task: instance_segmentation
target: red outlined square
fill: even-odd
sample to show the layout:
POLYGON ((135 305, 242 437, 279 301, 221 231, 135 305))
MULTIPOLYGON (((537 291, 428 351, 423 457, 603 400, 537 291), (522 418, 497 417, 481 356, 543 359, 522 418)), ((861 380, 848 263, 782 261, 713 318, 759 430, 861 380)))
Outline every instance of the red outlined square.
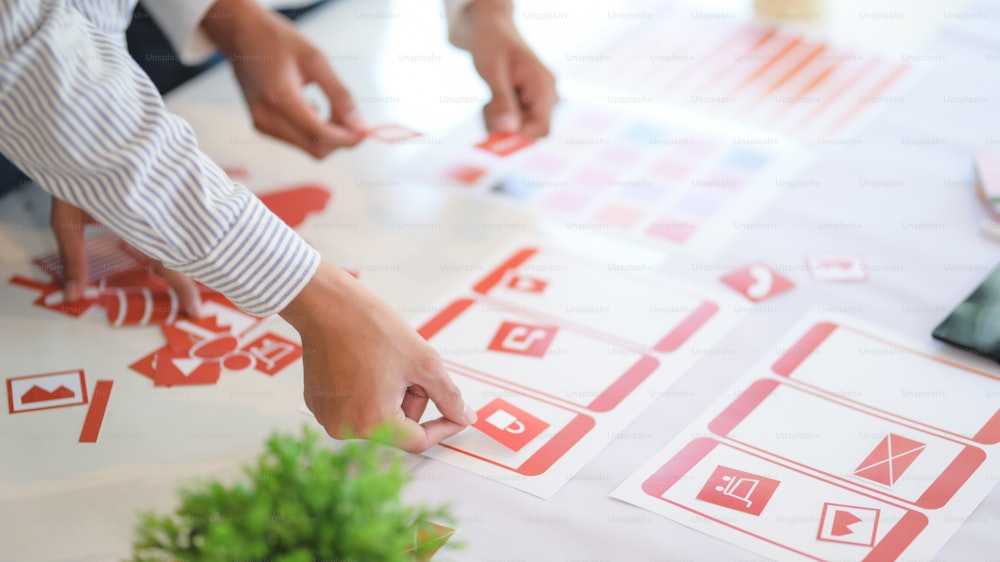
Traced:
POLYGON ((535 139, 517 133, 509 132, 500 132, 490 134, 485 140, 475 145, 476 147, 499 156, 508 156, 533 144, 535 139))
POLYGON ((921 453, 926 448, 926 444, 895 434, 891 433, 882 439, 872 452, 864 459, 854 471, 853 475, 887 486, 892 486, 921 453))
POLYGON ((488 350, 542 358, 551 344, 558 330, 557 326, 540 326, 516 322, 504 321, 501 325, 493 339, 488 346, 488 350))
POLYGON ((759 516, 780 484, 778 480, 720 465, 719 464, 696 497, 700 500, 755 516, 759 516))
POLYGON ((254 358, 256 370, 272 376, 284 369, 303 355, 301 346, 291 341, 272 333, 267 333, 244 346, 242 350, 254 358))
POLYGON ((85 375, 83 370, 72 370, 60 372, 7 378, 6 383, 8 398, 9 414, 88 404, 88 398, 85 375))
POLYGON ((727 274, 719 278, 723 283, 735 290, 752 302, 759 302, 794 288, 795 284, 767 265, 759 262, 751 264, 727 274))
POLYGON ((496 398, 480 409, 477 413, 478 419, 473 426, 511 450, 517 452, 548 428, 550 424, 500 398, 496 398))
POLYGON ((881 510, 875 508, 837 504, 828 502, 823 504, 823 508, 816 540, 869 547, 874 547, 876 540, 876 534, 881 510))

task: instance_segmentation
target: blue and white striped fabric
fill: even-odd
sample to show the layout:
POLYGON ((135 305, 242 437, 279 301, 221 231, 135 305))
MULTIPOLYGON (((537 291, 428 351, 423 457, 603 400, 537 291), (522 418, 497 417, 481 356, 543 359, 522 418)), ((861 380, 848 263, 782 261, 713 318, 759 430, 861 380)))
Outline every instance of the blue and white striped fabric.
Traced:
POLYGON ((78 205, 144 253, 221 292, 248 313, 266 315, 281 311, 309 281, 319 264, 319 255, 246 189, 234 183, 200 150, 188 123, 167 111, 154 85, 125 51, 121 33, 129 19, 135 0, 89 0, 82 9, 62 0, 0 0, 0 151, 52 195, 78 205))

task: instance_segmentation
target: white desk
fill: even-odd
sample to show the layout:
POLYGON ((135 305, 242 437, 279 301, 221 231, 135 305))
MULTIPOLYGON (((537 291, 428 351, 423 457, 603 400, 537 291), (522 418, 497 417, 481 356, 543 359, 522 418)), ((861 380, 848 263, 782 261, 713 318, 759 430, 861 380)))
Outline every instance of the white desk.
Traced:
MULTIPOLYGON (((733 352, 706 356, 552 499, 547 502, 440 463, 424 461, 408 494, 413 500, 452 502, 466 549, 451 557, 462 560, 749 560, 757 556, 610 498, 607 493, 671 438, 813 305, 845 312, 940 349, 929 340, 930 329, 998 262, 1000 248, 977 234, 983 213, 971 192, 970 150, 987 144, 1000 145, 1000 43, 968 38, 953 26, 926 43, 920 52, 942 54, 945 60, 928 67, 920 81, 857 134, 858 144, 846 147, 815 146, 816 159, 800 175, 810 187, 790 188, 754 220, 770 227, 750 230, 726 248, 713 263, 734 268, 756 259, 785 267, 799 288, 752 315, 721 343, 733 352), (861 252, 874 272, 865 284, 819 284, 799 268, 806 253, 861 252), (981 104, 945 104, 945 96, 980 95, 989 99, 981 104), (941 139, 935 146, 914 145, 909 139, 941 139)), ((77 423, 57 414, 30 428, 1 415, 0 560, 110 560, 128 554, 137 509, 170 509, 177 485, 194 477, 237 475, 239 464, 255 455, 268 432, 300 426, 301 379, 298 373, 238 380, 228 376, 213 388, 157 389, 124 366, 163 343, 156 329, 115 330, 94 314, 73 322, 30 306, 21 289, 0 284, 0 336, 5 376, 85 367, 89 375, 116 379, 113 401, 98 446, 76 445, 77 423)), ((170 107, 191 121, 205 150, 222 164, 248 168, 255 190, 315 179, 332 187, 335 195, 327 214, 309 223, 303 232, 331 261, 360 270, 364 281, 407 316, 425 313, 447 289, 461 283, 475 266, 514 238, 538 233, 537 219, 387 175, 393 166, 412 156, 419 148, 370 143, 319 162, 254 133, 228 69, 221 67, 171 95, 170 107), (524 229, 490 228, 488 224, 524 222, 524 229)), ((370 123, 397 122, 428 132, 428 144, 480 107, 487 95, 465 55, 445 46, 443 19, 434 2, 340 0, 309 19, 302 27, 330 57, 370 123), (429 55, 430 61, 404 62, 400 54, 429 55)), ((0 204, 0 278, 24 269, 30 257, 55 247, 47 229, 45 196, 24 189, 0 204)), ((526 29, 545 57, 557 63, 603 21, 604 3, 545 2, 572 15, 565 23, 528 19, 526 29)), ((995 490, 938 556, 943 560, 982 559, 999 547, 1000 491, 995 490)), ((711 286, 719 274, 675 258, 662 266, 662 272, 711 286)))

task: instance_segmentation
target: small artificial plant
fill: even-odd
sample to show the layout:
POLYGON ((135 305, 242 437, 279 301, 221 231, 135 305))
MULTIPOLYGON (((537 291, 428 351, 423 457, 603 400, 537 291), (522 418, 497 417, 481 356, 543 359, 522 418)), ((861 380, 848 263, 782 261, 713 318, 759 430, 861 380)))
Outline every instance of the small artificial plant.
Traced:
POLYGON ((409 562, 426 559, 442 543, 440 528, 430 521, 453 524, 448 508, 409 507, 403 504, 399 495, 410 478, 402 469, 400 457, 393 454, 387 467, 384 443, 390 435, 387 430, 375 433, 369 441, 349 441, 336 451, 321 446, 319 434, 306 428, 301 439, 280 434, 269 437, 265 452, 245 470, 248 481, 227 486, 214 480, 181 492, 180 507, 171 515, 142 514, 133 551, 135 561, 216 562, 226 560, 268 560, 276 562, 312 562, 319 560, 409 562), (415 540, 418 536, 436 536, 438 540, 415 540))

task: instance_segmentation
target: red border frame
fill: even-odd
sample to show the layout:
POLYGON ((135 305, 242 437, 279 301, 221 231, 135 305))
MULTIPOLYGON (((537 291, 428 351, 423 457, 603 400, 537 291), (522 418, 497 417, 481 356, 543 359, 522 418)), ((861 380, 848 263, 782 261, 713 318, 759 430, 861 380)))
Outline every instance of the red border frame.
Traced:
MULTIPOLYGON (((512 467, 460 448, 443 443, 440 446, 490 464, 530 477, 542 474, 546 471, 561 458, 587 434, 596 424, 593 418, 547 400, 524 395, 526 398, 565 410, 577 415, 570 422, 530 457, 517 467, 512 467)), ((460 370, 449 369, 453 375, 463 376, 467 378, 505 390, 510 390, 493 382, 460 370)))
POLYGON ((10 414, 22 413, 74 406, 85 405, 88 403, 88 397, 86 379, 85 374, 83 369, 70 370, 41 374, 6 378, 6 387, 8 399, 8 408, 10 414), (46 407, 15 410, 12 389, 12 381, 51 376, 68 374, 70 373, 77 373, 80 379, 81 397, 81 401, 72 403, 46 407))
POLYGON ((712 420, 708 425, 710 431, 752 449, 766 453, 788 463, 809 468, 829 478, 871 489, 863 482, 847 479, 795 460, 782 456, 758 446, 732 437, 728 434, 753 411, 763 403, 779 386, 807 394, 837 405, 920 432, 929 438, 946 440, 964 447, 944 470, 939 477, 929 484, 920 497, 915 501, 899 497, 890 492, 872 489, 903 502, 909 503, 924 509, 938 509, 944 506, 972 476, 986 460, 986 454, 983 450, 949 438, 928 433, 919 428, 900 423, 890 418, 878 415, 848 404, 842 404, 819 393, 808 391, 786 383, 771 379, 762 379, 755 382, 712 420))
MULTIPOLYGON (((794 372, 808 356, 815 352, 836 329, 841 328, 929 360, 979 376, 998 381, 998 377, 965 366, 952 361, 903 346, 860 330, 826 321, 816 323, 790 347, 786 353, 772 364, 771 371, 777 375, 792 379, 794 372)), ((961 437, 985 445, 994 445, 1000 442, 1000 407, 975 435, 971 436, 940 428, 908 418, 880 408, 843 397, 844 401, 862 405, 881 413, 890 414, 913 423, 955 436, 961 437)), ((794 379, 800 384, 820 390, 825 390, 814 384, 794 379)))
POLYGON ((928 524, 928 518, 921 513, 816 477, 793 467, 781 465, 755 453, 736 448, 711 438, 697 438, 689 443, 642 483, 642 490, 650 496, 770 544, 815 560, 822 559, 752 532, 748 531, 728 522, 712 517, 686 505, 661 497, 665 493, 685 475, 712 450, 721 445, 747 454, 813 479, 873 500, 881 504, 905 510, 906 514, 896 524, 868 554, 863 560, 869 561, 894 560, 904 551, 928 524))
MULTIPOLYGON (((467 366, 455 360, 445 359, 447 363, 461 367, 469 372, 501 382, 511 387, 529 391, 546 398, 597 412, 608 412, 616 407, 661 366, 660 361, 653 356, 642 354, 628 369, 614 380, 588 404, 582 404, 564 399, 505 379, 495 374, 485 372, 467 366)), ((439 314, 427 322, 417 330, 420 335, 429 341, 445 327, 466 311, 473 305, 488 302, 471 298, 460 298, 444 308, 439 314)), ((560 326, 565 330, 606 343, 613 343, 589 333, 579 331, 575 326, 560 326)), ((517 313, 522 317, 533 318, 534 314, 531 310, 517 313)))
MULTIPOLYGON (((700 295, 681 290, 679 291, 702 300, 701 304, 683 320, 652 346, 622 339, 630 345, 648 348, 660 353, 670 353, 675 351, 679 348, 708 322, 720 309, 718 304, 706 300, 700 295)), ((473 291, 486 297, 499 302, 509 302, 501 298, 493 297, 489 294, 505 277, 510 272, 518 269, 542 250, 535 247, 528 247, 516 252, 473 286, 473 291)), ((549 314, 537 310, 536 315, 552 318, 549 314)), ((553 250, 548 250, 552 253, 563 254, 553 250)), ((622 275, 626 279, 631 279, 629 275, 622 275)), ((578 262, 573 256, 567 256, 571 259, 578 262)), ((569 322, 575 326, 579 326, 575 323, 569 322)), ((565 318, 560 321, 566 322, 565 318)))

